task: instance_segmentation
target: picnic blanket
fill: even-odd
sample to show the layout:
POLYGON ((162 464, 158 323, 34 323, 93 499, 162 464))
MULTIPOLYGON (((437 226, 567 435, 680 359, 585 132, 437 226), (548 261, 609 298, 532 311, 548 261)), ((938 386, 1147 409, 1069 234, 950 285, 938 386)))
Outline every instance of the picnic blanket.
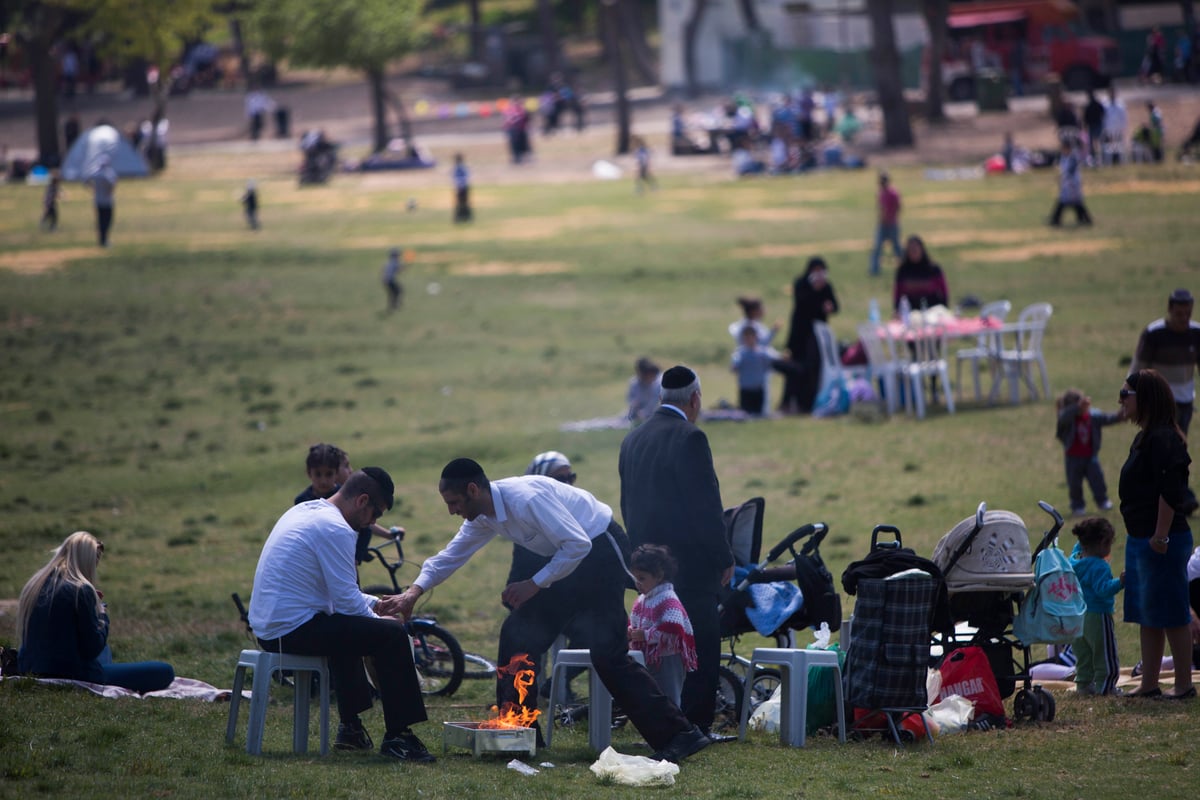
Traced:
MULTIPOLYGON (((183 699, 196 699, 209 702, 228 701, 233 693, 230 689, 220 689, 198 680, 178 677, 165 689, 142 694, 122 687, 67 679, 43 678, 35 678, 23 676, 4 676, 2 680, 33 680, 43 684, 75 686, 104 697, 115 698, 121 697, 148 698, 153 697, 183 699)), ((242 694, 244 698, 250 699, 250 690, 244 690, 242 694)))

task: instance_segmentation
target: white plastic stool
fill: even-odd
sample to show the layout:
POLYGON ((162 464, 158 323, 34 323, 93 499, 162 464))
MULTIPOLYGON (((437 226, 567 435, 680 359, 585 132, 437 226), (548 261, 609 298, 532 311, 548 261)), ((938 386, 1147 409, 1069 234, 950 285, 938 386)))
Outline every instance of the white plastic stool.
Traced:
MULTIPOLYGON (((552 741, 554 709, 566 698, 568 684, 567 669, 574 667, 583 668, 589 671, 589 709, 588 713, 589 745, 598 752, 603 751, 611 742, 612 720, 612 697, 592 667, 590 650, 558 650, 554 658, 551 679, 551 690, 549 704, 551 718, 545 732, 546 746, 550 746, 552 741)), ((644 654, 640 651, 629 651, 628 655, 640 664, 645 665, 644 654)))
POLYGON ((271 680, 273 673, 289 670, 295 674, 293 741, 293 750, 297 753, 306 753, 308 748, 308 734, 310 673, 317 673, 320 684, 320 704, 321 755, 327 755, 329 747, 329 678, 327 658, 246 649, 241 651, 234 677, 226 736, 227 743, 232 742, 235 735, 246 668, 253 671, 246 749, 249 754, 261 755, 271 680))
MULTIPOLYGON (((807 694, 809 670, 813 668, 830 668, 836 671, 836 701, 839 741, 844 744, 846 727, 841 670, 837 652, 831 650, 776 648, 755 648, 747 670, 743 695, 748 700, 751 696, 754 675, 761 664, 787 668, 782 683, 780 726, 780 739, 783 744, 796 747, 805 747, 808 701, 807 694)), ((750 702, 743 701, 739 727, 739 739, 745 738, 750 702)))

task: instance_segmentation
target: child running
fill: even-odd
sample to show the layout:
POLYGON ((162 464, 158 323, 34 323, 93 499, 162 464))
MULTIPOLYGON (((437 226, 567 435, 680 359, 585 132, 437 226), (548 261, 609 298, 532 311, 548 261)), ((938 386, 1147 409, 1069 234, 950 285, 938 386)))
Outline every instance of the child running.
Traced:
POLYGON ((1109 498, 1104 474, 1098 457, 1101 444, 1101 428, 1123 420, 1123 412, 1107 413, 1094 411, 1091 406, 1091 398, 1076 389, 1068 389, 1059 399, 1056 405, 1058 414, 1056 436, 1064 446, 1064 463, 1071 509, 1074 516, 1082 516, 1086 511, 1083 490, 1083 483, 1086 477, 1099 510, 1110 510, 1113 506, 1109 498))
POLYGON ((1082 635, 1073 642, 1072 650, 1076 658, 1076 686, 1078 694, 1095 695, 1121 694, 1116 687, 1120 666, 1113 622, 1114 597, 1124 586, 1125 573, 1118 578, 1113 577, 1108 561, 1116 534, 1110 522, 1102 517, 1090 517, 1079 522, 1072 531, 1079 540, 1072 551, 1071 562, 1082 589, 1086 607, 1082 635))
POLYGON ((629 637, 631 649, 643 651, 647 668, 653 675, 663 693, 675 703, 679 703, 685 674, 697 668, 694 635, 690 620, 671 583, 677 568, 676 562, 667 546, 643 545, 632 552, 630 567, 639 595, 632 608, 629 619, 629 637))

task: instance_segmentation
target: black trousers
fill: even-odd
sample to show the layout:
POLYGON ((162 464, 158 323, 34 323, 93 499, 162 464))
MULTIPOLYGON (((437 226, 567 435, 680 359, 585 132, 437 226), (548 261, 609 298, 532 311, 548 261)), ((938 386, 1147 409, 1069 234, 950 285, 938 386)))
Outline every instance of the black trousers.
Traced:
POLYGON ((1081 224, 1091 224, 1092 222, 1090 215, 1083 202, 1068 203, 1059 200, 1056 204, 1051 216, 1051 224, 1056 225, 1060 224, 1061 219, 1064 209, 1069 207, 1074 209, 1077 222, 1081 224))
POLYGON ((332 678, 337 687, 338 714, 343 722, 372 707, 371 693, 362 659, 368 656, 374 658, 377 687, 382 703, 387 735, 396 735, 413 724, 428 720, 407 632, 397 620, 320 613, 293 631, 275 640, 258 640, 263 650, 327 657, 332 678))
MULTIPOLYGON (((628 581, 621 559, 607 536, 602 535, 593 540, 591 551, 571 575, 544 589, 509 615, 501 626, 498 657, 501 667, 518 654, 544 653, 561 632, 573 626, 589 631, 592 664, 602 682, 653 750, 660 750, 676 735, 690 729, 690 722, 673 702, 662 693, 652 675, 642 666, 628 656, 627 621, 624 604, 624 594, 628 581)), ((498 683, 497 700, 499 705, 518 702, 518 692, 510 679, 498 683)), ((535 680, 522 705, 536 709, 538 694, 535 680)), ((624 533, 614 521, 608 530, 623 539, 624 533)), ((710 695, 708 700, 710 719, 715 695, 710 695)))
POLYGON ((101 246, 107 246, 109 232, 113 221, 114 209, 112 206, 96 206, 98 238, 101 246))
POLYGON ((471 221, 473 214, 470 206, 469 195, 469 186, 456 189, 455 195, 456 199, 455 203, 454 220, 456 222, 471 221))
POLYGON ((718 608, 719 602, 718 595, 712 591, 697 590, 676 586, 676 592, 690 619, 695 639, 697 658, 697 669, 686 674, 681 695, 682 710, 688 720, 706 732, 710 730, 714 720, 716 695, 718 690, 721 644, 718 608))

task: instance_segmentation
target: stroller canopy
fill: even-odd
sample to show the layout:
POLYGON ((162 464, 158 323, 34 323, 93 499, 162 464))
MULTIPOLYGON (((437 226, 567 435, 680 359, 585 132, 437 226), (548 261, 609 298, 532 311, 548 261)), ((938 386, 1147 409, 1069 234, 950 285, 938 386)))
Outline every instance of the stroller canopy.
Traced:
POLYGON ((1033 586, 1032 558, 1028 533, 1023 521, 1016 513, 1000 510, 987 510, 983 516, 983 524, 979 526, 977 516, 968 517, 960 522, 940 540, 934 550, 932 559, 943 571, 948 592, 987 591, 1023 591, 1033 586), (964 547, 962 554, 955 561, 954 556, 964 547))

